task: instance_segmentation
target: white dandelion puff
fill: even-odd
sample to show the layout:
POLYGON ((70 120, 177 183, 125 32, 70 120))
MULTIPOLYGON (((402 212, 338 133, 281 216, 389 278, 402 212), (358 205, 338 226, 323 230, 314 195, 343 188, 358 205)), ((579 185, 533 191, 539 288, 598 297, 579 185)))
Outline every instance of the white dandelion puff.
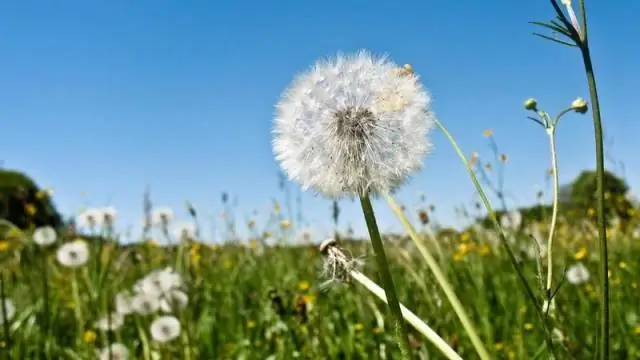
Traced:
POLYGON ((0 299, 0 306, 4 305, 4 309, 0 308, 0 325, 10 321, 14 316, 16 311, 15 306, 12 300, 7 298, 3 299, 0 299))
POLYGON ((181 240, 194 239, 196 235, 196 226, 194 222, 188 221, 181 221, 173 225, 172 233, 175 238, 181 240))
POLYGON ((312 189, 325 196, 336 197, 360 195, 370 192, 374 194, 395 189, 421 168, 423 158, 430 150, 431 144, 427 136, 434 123, 434 114, 430 109, 431 99, 414 74, 406 68, 402 69, 385 57, 376 59, 367 52, 363 51, 351 56, 340 55, 327 61, 319 61, 308 71, 298 76, 284 93, 276 106, 273 134, 273 146, 275 157, 291 179, 300 183, 304 189, 312 189))
POLYGON ((60 264, 66 267, 71 268, 75 268, 80 267, 86 264, 89 258, 89 250, 88 246, 85 241, 81 240, 74 240, 74 241, 66 243, 62 245, 58 248, 57 254, 57 259, 60 264))
POLYGON ((49 226, 40 227, 35 230, 33 236, 33 240, 37 245, 42 246, 47 246, 52 244, 56 242, 57 238, 57 233, 53 228, 49 226))
POLYGON ((127 360, 129 357, 129 352, 128 348, 124 345, 119 343, 116 343, 109 345, 110 346, 99 351, 98 356, 99 360, 127 360))
POLYGON ((115 295, 115 308, 118 313, 122 315, 126 315, 130 314, 134 312, 132 305, 133 295, 127 292, 122 292, 115 295))
POLYGON ((162 311, 169 313, 176 310, 180 310, 185 308, 188 304, 188 295, 182 291, 178 290, 172 290, 165 294, 164 294, 160 302, 160 307, 162 311))
POLYGON ((143 316, 152 314, 158 311, 160 304, 159 299, 156 294, 140 293, 134 296, 131 300, 131 309, 138 314, 143 316))
POLYGON ((118 214, 117 210, 113 207, 109 206, 104 208, 100 209, 101 214, 105 225, 112 226, 114 225, 116 219, 118 214))
POLYGON ((134 286, 134 289, 138 292, 156 296, 160 296, 169 292, 182 286, 183 282, 181 276, 171 268, 165 268, 165 269, 153 271, 143 278, 138 281, 134 286))
POLYGON ((99 209, 95 208, 88 208, 83 211, 79 214, 76 222, 78 227, 84 228, 88 228, 92 230, 98 228, 102 226, 104 220, 104 216, 103 212, 99 209))
POLYGON ((503 228, 514 231, 520 227, 522 223, 522 214, 516 210, 512 210, 502 215, 500 219, 501 225, 503 228))
POLYGON ((115 312, 101 318, 96 322, 95 326, 99 329, 105 331, 114 331, 120 328, 124 323, 124 317, 121 313, 115 312))
POLYGON ((174 216, 173 210, 168 207, 159 207, 154 209, 151 215, 151 221, 153 225, 162 227, 166 227, 172 220, 174 216))
POLYGON ((176 317, 172 316, 161 316, 153 321, 150 327, 150 332, 152 337, 156 342, 163 343, 169 342, 175 339, 180 335, 181 329, 181 325, 179 321, 176 317))
POLYGON ((566 278, 569 283, 575 285, 581 284, 586 282, 590 279, 590 274, 586 266, 581 263, 573 265, 567 270, 566 274, 566 278))

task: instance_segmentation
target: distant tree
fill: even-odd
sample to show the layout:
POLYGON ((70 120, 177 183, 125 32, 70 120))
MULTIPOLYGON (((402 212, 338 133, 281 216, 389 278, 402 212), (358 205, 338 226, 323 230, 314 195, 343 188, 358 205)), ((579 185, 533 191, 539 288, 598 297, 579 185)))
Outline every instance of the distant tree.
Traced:
MULTIPOLYGON (((605 193, 605 211, 610 221, 613 216, 617 216, 623 222, 630 220, 633 205, 627 196, 629 189, 625 181, 609 171, 605 171, 604 181, 605 193)), ((595 171, 584 171, 571 183, 571 207, 576 211, 587 217, 594 218, 594 213, 596 206, 597 177, 595 171)))
POLYGON ((32 226, 37 227, 49 225, 59 229, 63 224, 63 219, 56 209, 47 193, 41 190, 31 178, 21 172, 4 169, 0 169, 0 218, 8 220, 21 229, 26 229, 32 226))

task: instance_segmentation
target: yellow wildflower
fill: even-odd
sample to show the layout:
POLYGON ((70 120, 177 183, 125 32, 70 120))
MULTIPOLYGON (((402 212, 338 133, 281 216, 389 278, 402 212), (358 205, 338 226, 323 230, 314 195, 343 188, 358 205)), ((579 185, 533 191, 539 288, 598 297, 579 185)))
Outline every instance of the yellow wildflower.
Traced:
POLYGON ((482 244, 478 249, 478 253, 483 256, 484 256, 490 253, 490 247, 486 244, 482 244))
POLYGON ((463 231, 465 232, 462 232, 460 236, 460 240, 464 242, 470 239, 470 235, 468 231, 463 231))
POLYGON ((497 351, 500 351, 504 349, 504 344, 502 342, 498 342, 497 344, 496 342, 494 346, 497 351))
POLYGON ((310 285, 308 281, 304 280, 300 282, 299 281, 298 287, 300 291, 305 291, 309 289, 310 287, 310 285))
POLYGON ((576 260, 580 260, 584 258, 585 257, 587 253, 587 249, 585 247, 581 247, 578 252, 575 253, 574 257, 576 260))
POLYGON ((364 327, 362 323, 357 323, 354 325, 354 329, 358 331, 360 331, 364 329, 364 327))
POLYGON ((232 263, 231 260, 225 260, 224 264, 223 262, 223 267, 226 269, 230 269, 232 267, 232 263))
POLYGON ((25 210, 26 214, 30 216, 34 216, 37 212, 37 208, 32 204, 26 204, 24 208, 25 208, 25 210))
POLYGON ((10 243, 7 241, 3 240, 1 241, 0 242, 0 251, 7 251, 10 247, 10 243))
POLYGON ((524 326, 525 330, 532 330, 534 328, 533 324, 529 323, 525 323, 524 326))
POLYGON ((640 326, 636 326, 634 330, 634 332, 636 335, 640 335, 640 326))
POLYGON ((255 327, 256 325, 256 323, 254 321, 250 320, 247 323, 247 328, 249 328, 250 329, 255 327))
POLYGON ((91 330, 86 330, 83 335, 83 339, 86 343, 91 344, 96 341, 97 336, 95 332, 91 330))
POLYGON ((290 221, 285 219, 280 222, 280 225, 281 229, 285 230, 289 228, 290 228, 291 224, 290 221))

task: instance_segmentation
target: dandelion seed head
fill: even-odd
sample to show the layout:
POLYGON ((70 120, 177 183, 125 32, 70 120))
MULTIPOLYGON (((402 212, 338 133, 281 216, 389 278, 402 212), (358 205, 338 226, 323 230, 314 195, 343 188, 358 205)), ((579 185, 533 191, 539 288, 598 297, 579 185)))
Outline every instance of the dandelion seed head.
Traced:
POLYGON ((80 267, 84 265, 88 262, 89 256, 89 249, 87 243, 84 241, 79 239, 64 244, 59 247, 56 256, 59 263, 64 266, 70 268, 76 268, 80 267))
POLYGON ((37 228, 34 232, 33 236, 33 240, 37 245, 42 246, 47 246, 52 244, 56 242, 57 238, 56 230, 49 226, 37 228))
POLYGON ((160 305, 161 310, 168 313, 178 310, 184 309, 188 304, 189 299, 187 294, 182 291, 178 290, 172 290, 164 295, 161 300, 160 305))
POLYGON ((101 318, 96 322, 95 326, 99 329, 105 331, 114 331, 120 328, 124 323, 124 317, 121 313, 115 312, 101 318))
POLYGON ((410 66, 400 68, 386 58, 374 58, 368 52, 363 51, 349 56, 340 54, 331 59, 317 62, 310 70, 298 76, 284 93, 276 108, 273 147, 276 158, 291 180, 299 182, 305 189, 312 189, 325 196, 334 197, 352 196, 372 192, 389 191, 398 187, 421 168, 423 159, 431 147, 427 135, 433 125, 434 115, 430 109, 431 101, 430 96, 422 86, 410 66))
POLYGON ((159 299, 156 294, 138 293, 131 300, 131 307, 137 314, 142 315, 149 315, 156 312, 160 307, 160 303, 159 299))
POLYGON ((127 347, 122 344, 118 343, 113 344, 109 345, 110 346, 99 351, 98 356, 99 360, 127 360, 129 357, 129 351, 127 347))
POLYGON ((150 327, 150 332, 152 337, 156 342, 163 343, 169 342, 175 339, 180 335, 181 329, 181 325, 179 321, 176 317, 172 316, 161 316, 153 321, 150 327))
POLYGON ((590 273, 586 267, 583 263, 578 263, 573 265, 568 269, 566 273, 566 277, 567 281, 571 284, 576 285, 584 283, 588 281, 590 277, 590 273))

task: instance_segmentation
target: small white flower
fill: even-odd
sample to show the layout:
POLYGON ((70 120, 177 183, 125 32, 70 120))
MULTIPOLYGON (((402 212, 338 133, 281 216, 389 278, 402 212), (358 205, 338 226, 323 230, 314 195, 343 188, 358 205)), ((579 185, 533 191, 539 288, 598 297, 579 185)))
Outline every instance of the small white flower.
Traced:
POLYGON ((122 292, 115 295, 115 305, 116 311, 122 315, 126 315, 130 314, 134 312, 132 305, 132 301, 133 297, 130 293, 126 292, 122 292))
POLYGON ((153 209, 151 216, 151 221, 153 225, 162 227, 166 227, 170 223, 174 216, 173 212, 170 208, 166 207, 161 207, 153 209))
POLYGON ((89 258, 89 249, 85 241, 81 240, 74 240, 74 241, 66 243, 62 245, 58 248, 57 255, 57 259, 60 264, 66 267, 73 268, 81 267, 86 264, 89 258))
POLYGON ((522 221, 522 216, 520 212, 516 210, 512 210, 502 215, 500 219, 502 227, 506 229, 514 231, 518 229, 521 225, 522 221))
POLYGON ((142 315, 149 315, 156 312, 160 308, 160 303, 159 299, 156 294, 139 293, 134 296, 131 300, 131 307, 137 314, 142 315))
POLYGON ((96 322, 95 326, 99 329, 105 331, 113 331, 119 329, 124 323, 124 317, 121 313, 115 312, 101 318, 96 322))
POLYGON ((153 271, 143 278, 138 281, 134 286, 135 290, 142 293, 159 296, 182 286, 182 277, 171 268, 165 268, 165 269, 153 271))
POLYGON ((118 213, 116 209, 111 206, 110 206, 100 209, 100 211, 102 214, 103 220, 105 224, 109 226, 113 226, 117 217, 118 213))
POLYGON ((94 208, 88 208, 81 212, 78 216, 76 225, 79 227, 84 228, 94 229, 99 228, 103 225, 104 218, 104 214, 100 209, 94 208))
POLYGON ((180 290, 173 290, 163 295, 161 300, 160 307, 163 311, 169 313, 175 310, 180 310, 184 308, 188 305, 188 295, 180 290))
POLYGON ((319 61, 308 71, 298 76, 283 94, 277 105, 273 133, 273 148, 276 158, 290 179, 297 181, 306 189, 311 189, 330 197, 354 196, 369 192, 376 193, 395 189, 421 168, 423 159, 432 146, 427 136, 434 123, 434 115, 430 110, 431 98, 408 66, 402 69, 384 57, 376 59, 364 50, 351 56, 340 55, 326 61, 319 61))
POLYGON ((172 233, 175 238, 181 240, 194 239, 196 234, 196 224, 190 221, 182 221, 173 225, 172 233))
POLYGON ((101 350, 98 355, 99 360, 127 360, 129 357, 129 351, 127 347, 122 344, 118 343, 114 343, 107 348, 101 350))
POLYGON ((157 342, 161 343, 165 343, 171 341, 175 339, 180 335, 181 329, 181 325, 179 321, 176 317, 172 316, 161 316, 152 322, 150 329, 151 337, 157 342))
POLYGON ((44 227, 40 227, 35 230, 33 235, 33 239, 36 244, 40 246, 47 246, 52 244, 56 242, 57 238, 56 230, 49 226, 44 227))
POLYGON ((11 320, 15 314, 16 310, 12 300, 7 298, 5 298, 3 302, 0 298, 0 306, 4 305, 4 311, 3 313, 1 306, 0 309, 0 324, 3 324, 11 320), (5 314, 6 312, 6 316, 5 318, 5 314))
POLYGON ((584 283, 588 281, 590 277, 590 274, 588 270, 581 262, 572 266, 567 270, 566 274, 566 278, 569 283, 575 285, 584 283))

